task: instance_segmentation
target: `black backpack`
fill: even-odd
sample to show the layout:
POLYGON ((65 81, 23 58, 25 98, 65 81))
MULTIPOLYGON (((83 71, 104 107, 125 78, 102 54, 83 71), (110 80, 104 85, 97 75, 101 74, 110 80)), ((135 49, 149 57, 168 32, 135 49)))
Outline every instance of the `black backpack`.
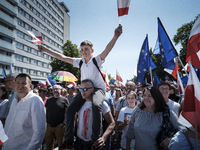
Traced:
MULTIPOLYGON (((105 83, 105 78, 102 73, 98 66, 95 58, 92 59, 92 60, 94 64, 97 68, 101 75, 105 83)), ((81 67, 83 63, 82 59, 79 63, 79 69, 81 73, 81 67)))

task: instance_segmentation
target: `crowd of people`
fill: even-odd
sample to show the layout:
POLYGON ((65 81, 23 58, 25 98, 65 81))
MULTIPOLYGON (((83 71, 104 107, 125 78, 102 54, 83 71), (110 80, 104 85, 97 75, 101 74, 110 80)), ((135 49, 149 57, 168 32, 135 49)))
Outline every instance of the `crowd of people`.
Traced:
MULTIPOLYGON (((95 57, 91 54, 94 52, 93 45, 90 41, 84 41, 80 44, 82 58, 72 58, 53 51, 41 45, 37 46, 39 50, 47 53, 80 69, 81 75, 81 83, 77 86, 67 83, 63 85, 54 85, 48 88, 38 86, 34 87, 31 83, 31 77, 25 73, 17 74, 13 73, 6 76, 4 83, 0 87, 0 119, 4 126, 5 133, 9 139, 3 143, 2 150, 36 150, 40 149, 53 150, 57 145, 59 150, 65 149, 86 150, 104 149, 107 150, 111 149, 136 150, 156 150, 165 149, 176 150, 177 148, 183 150, 190 149, 191 147, 196 148, 195 135, 193 128, 188 128, 177 120, 181 110, 181 103, 183 100, 177 92, 176 87, 167 82, 162 82, 156 87, 152 87, 150 84, 138 85, 131 81, 127 82, 125 86, 119 87, 115 85, 110 85, 110 87, 106 87, 105 80, 100 71, 101 66, 112 49, 122 32, 122 26, 120 25, 114 30, 114 36, 108 44, 103 52, 95 57)), ((198 134, 199 141, 200 143, 200 135, 198 134)))

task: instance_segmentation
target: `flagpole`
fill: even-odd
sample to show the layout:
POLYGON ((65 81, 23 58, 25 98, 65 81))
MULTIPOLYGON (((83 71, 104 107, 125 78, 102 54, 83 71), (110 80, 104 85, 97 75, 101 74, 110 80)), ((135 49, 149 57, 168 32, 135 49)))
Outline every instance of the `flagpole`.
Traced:
POLYGON ((188 74, 184 66, 183 65, 183 64, 179 56, 177 56, 180 62, 182 67, 183 67, 185 72, 188 78, 188 74))
POLYGON ((150 72, 151 84, 152 86, 152 74, 151 65, 150 67, 150 72))
POLYGON ((195 123, 195 128, 196 142, 196 150, 198 150, 198 140, 197 127, 196 115, 196 111, 194 111, 194 115, 195 123))

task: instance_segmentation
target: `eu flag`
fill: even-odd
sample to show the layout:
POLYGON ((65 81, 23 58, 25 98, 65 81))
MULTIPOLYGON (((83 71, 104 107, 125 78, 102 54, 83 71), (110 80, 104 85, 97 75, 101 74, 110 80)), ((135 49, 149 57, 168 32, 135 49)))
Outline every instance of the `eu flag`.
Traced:
POLYGON ((153 86, 156 87, 157 87, 157 85, 161 82, 157 75, 154 73, 154 79, 153 86))
POLYGON ((167 34, 159 18, 157 18, 158 20, 158 37, 160 52, 162 64, 163 68, 167 68, 173 70, 174 70, 175 64, 173 59, 178 56, 178 54, 172 43, 167 34))
POLYGON ((151 58, 150 59, 149 50, 148 41, 148 37, 147 35, 143 43, 139 57, 138 65, 137 74, 137 78, 138 82, 143 83, 143 79, 146 73, 156 68, 156 67, 151 58))

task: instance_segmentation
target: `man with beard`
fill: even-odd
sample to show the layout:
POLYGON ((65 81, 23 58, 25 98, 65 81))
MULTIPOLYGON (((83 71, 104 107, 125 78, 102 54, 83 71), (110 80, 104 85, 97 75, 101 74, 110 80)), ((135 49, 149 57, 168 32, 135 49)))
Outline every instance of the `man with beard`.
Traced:
POLYGON ((56 138, 58 145, 59 148, 62 144, 62 140, 64 135, 65 127, 65 112, 69 105, 68 99, 62 96, 61 95, 61 86, 59 85, 54 85, 53 88, 53 97, 48 98, 45 105, 46 108, 47 124, 46 137, 45 135, 46 140, 47 150, 51 150, 55 147, 53 145, 55 138, 56 138))

